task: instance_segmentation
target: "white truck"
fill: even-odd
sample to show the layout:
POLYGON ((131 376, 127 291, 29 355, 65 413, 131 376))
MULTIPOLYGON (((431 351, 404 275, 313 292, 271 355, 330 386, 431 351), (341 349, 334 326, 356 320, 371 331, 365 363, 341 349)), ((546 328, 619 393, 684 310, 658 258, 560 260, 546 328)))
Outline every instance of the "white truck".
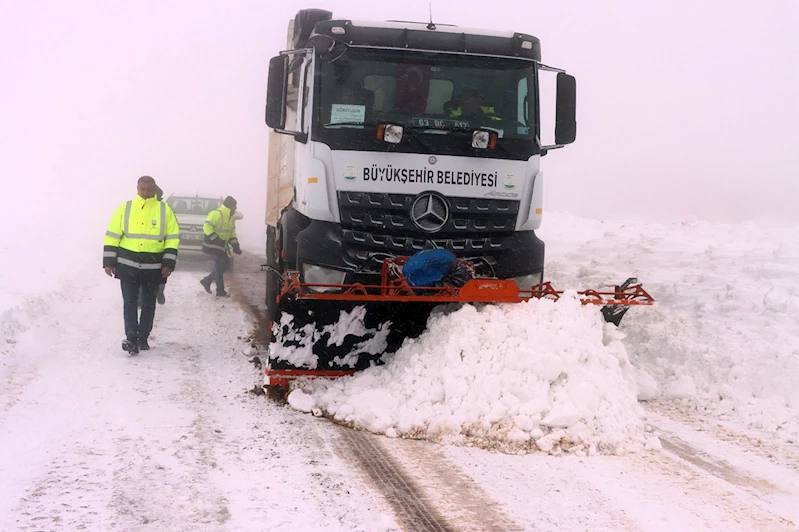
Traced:
MULTIPOLYGON (((540 167, 541 156, 575 141, 576 78, 542 63, 540 43, 536 36, 520 33, 469 29, 435 23, 373 22, 333 19, 332 12, 310 9, 299 11, 288 27, 288 47, 270 61, 265 122, 270 128, 267 203, 267 268, 277 275, 267 275, 267 305, 274 310, 281 293, 280 274, 297 270, 303 283, 314 284, 314 291, 337 292, 341 285, 379 284, 384 260, 434 248, 446 249, 472 265, 477 278, 515 280, 519 287, 531 287, 543 281, 544 243, 535 235, 542 218, 543 176, 540 167), (540 74, 552 71, 557 83, 554 144, 542 146, 539 87, 540 74)), ((329 316, 339 315, 332 307, 329 316)))

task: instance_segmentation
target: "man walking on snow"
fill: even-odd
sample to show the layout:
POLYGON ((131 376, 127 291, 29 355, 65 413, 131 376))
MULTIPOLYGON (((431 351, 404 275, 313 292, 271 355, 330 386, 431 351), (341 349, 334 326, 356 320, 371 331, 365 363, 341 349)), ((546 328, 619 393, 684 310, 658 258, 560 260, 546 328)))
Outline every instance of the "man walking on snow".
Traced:
MULTIPOLYGON (((165 304, 165 287, 166 279, 163 279, 158 288, 157 295, 156 299, 158 304, 162 305, 165 304)), ((163 195, 163 191, 156 183, 155 188, 155 197, 159 202, 162 201, 163 195)), ((141 308, 141 304, 144 298, 143 295, 143 289, 144 288, 140 287, 139 296, 139 308, 141 308)))
POLYGON ((179 242, 179 231, 176 217, 167 203, 158 201, 156 197, 156 184, 152 177, 144 176, 138 179, 136 198, 120 205, 114 214, 106 232, 104 242, 103 264, 106 274, 120 280, 123 299, 123 314, 126 337, 121 346, 132 355, 149 348, 148 339, 153 326, 159 284, 164 283, 175 267, 179 242), (137 310, 141 290, 141 316, 137 310))
POLYGON ((229 265, 231 254, 231 247, 233 252, 240 255, 241 251, 236 234, 235 225, 235 214, 237 201, 229 195, 223 202, 223 206, 209 213, 203 227, 205 236, 203 242, 202 251, 211 255, 214 259, 214 267, 210 274, 199 281, 207 292, 211 294, 211 283, 216 282, 216 296, 221 297, 229 297, 229 293, 225 292, 224 279, 224 273, 229 265))

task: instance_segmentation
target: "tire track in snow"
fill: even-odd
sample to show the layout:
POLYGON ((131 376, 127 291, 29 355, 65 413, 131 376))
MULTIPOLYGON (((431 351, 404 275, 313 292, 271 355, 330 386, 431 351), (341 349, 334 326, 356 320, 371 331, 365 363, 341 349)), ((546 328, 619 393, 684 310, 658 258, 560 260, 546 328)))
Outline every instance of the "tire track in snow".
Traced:
POLYGON ((450 523, 456 523, 458 532, 512 532, 524 530, 504 513, 498 504, 493 500, 451 460, 442 453, 439 445, 421 440, 380 438, 381 445, 401 463, 407 473, 415 479, 418 486, 435 500, 435 505, 445 516, 450 523))
POLYGON ((715 440, 743 448, 773 463, 799 471, 799 453, 796 442, 782 442, 774 439, 772 434, 758 434, 757 430, 748 427, 746 433, 722 425, 718 419, 710 418, 699 413, 678 403, 654 402, 646 405, 647 411, 675 423, 689 427, 693 430, 712 435, 715 440))
POLYGON ((408 532, 453 532, 463 529, 451 527, 429 502, 416 483, 392 457, 377 442, 375 437, 342 426, 339 431, 340 439, 337 446, 337 453, 361 470, 378 491, 382 493, 394 511, 401 526, 408 532))
POLYGON ((700 450, 690 445, 673 434, 660 438, 664 449, 678 456, 682 459, 700 468, 725 481, 743 488, 752 488, 765 493, 782 493, 781 489, 766 480, 752 477, 735 468, 724 460, 714 460, 700 450))
POLYGON ((648 419, 660 433, 664 450, 686 468, 705 473, 740 491, 743 499, 748 498, 751 505, 771 514, 780 525, 795 528, 799 520, 799 513, 794 502, 799 499, 799 479, 796 475, 795 467, 799 452, 775 441, 761 441, 751 434, 739 433, 696 413, 692 416, 666 405, 649 405, 648 419))
POLYGON ((792 521, 781 514, 780 509, 759 498, 756 494, 689 462, 679 455, 668 452, 645 454, 632 459, 642 470, 650 469, 648 484, 637 487, 643 497, 652 498, 654 489, 676 507, 681 506, 691 512, 696 512, 696 518, 706 530, 729 530, 766 531, 770 532, 796 530, 796 526, 792 521), (681 502, 685 497, 691 501, 681 502))

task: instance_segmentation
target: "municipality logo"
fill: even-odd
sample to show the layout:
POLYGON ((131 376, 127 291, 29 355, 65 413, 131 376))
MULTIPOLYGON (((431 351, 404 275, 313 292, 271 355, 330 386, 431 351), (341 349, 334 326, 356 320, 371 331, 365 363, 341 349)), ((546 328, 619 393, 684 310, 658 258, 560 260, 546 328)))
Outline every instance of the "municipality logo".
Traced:
POLYGON ((515 187, 515 175, 511 173, 507 173, 509 174, 505 174, 504 183, 504 187, 509 190, 514 189, 515 187))

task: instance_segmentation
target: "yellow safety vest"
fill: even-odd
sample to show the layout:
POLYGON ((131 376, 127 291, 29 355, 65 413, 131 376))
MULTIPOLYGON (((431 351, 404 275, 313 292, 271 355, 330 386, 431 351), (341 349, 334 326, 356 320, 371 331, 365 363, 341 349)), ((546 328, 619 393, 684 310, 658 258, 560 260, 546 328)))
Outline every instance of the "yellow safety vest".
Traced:
MULTIPOLYGON (((499 117, 494 115, 496 109, 492 106, 480 106, 481 109, 486 119, 499 121, 502 119, 499 117)), ((451 118, 459 118, 463 116, 463 111, 462 107, 458 107, 450 112, 451 114, 451 118)))
POLYGON ((135 199, 122 204, 114 213, 105 235, 103 261, 104 266, 117 267, 117 277, 123 278, 127 275, 157 271, 159 276, 162 267, 175 268, 179 243, 179 232, 177 219, 169 206, 164 202, 158 201, 155 197, 144 199, 137 195, 135 199))
POLYGON ((235 227, 235 220, 232 215, 231 209, 224 205, 219 208, 210 212, 203 226, 205 236, 203 244, 203 251, 213 255, 217 255, 224 252, 227 256, 231 256, 230 244, 235 247, 238 243, 235 227))

